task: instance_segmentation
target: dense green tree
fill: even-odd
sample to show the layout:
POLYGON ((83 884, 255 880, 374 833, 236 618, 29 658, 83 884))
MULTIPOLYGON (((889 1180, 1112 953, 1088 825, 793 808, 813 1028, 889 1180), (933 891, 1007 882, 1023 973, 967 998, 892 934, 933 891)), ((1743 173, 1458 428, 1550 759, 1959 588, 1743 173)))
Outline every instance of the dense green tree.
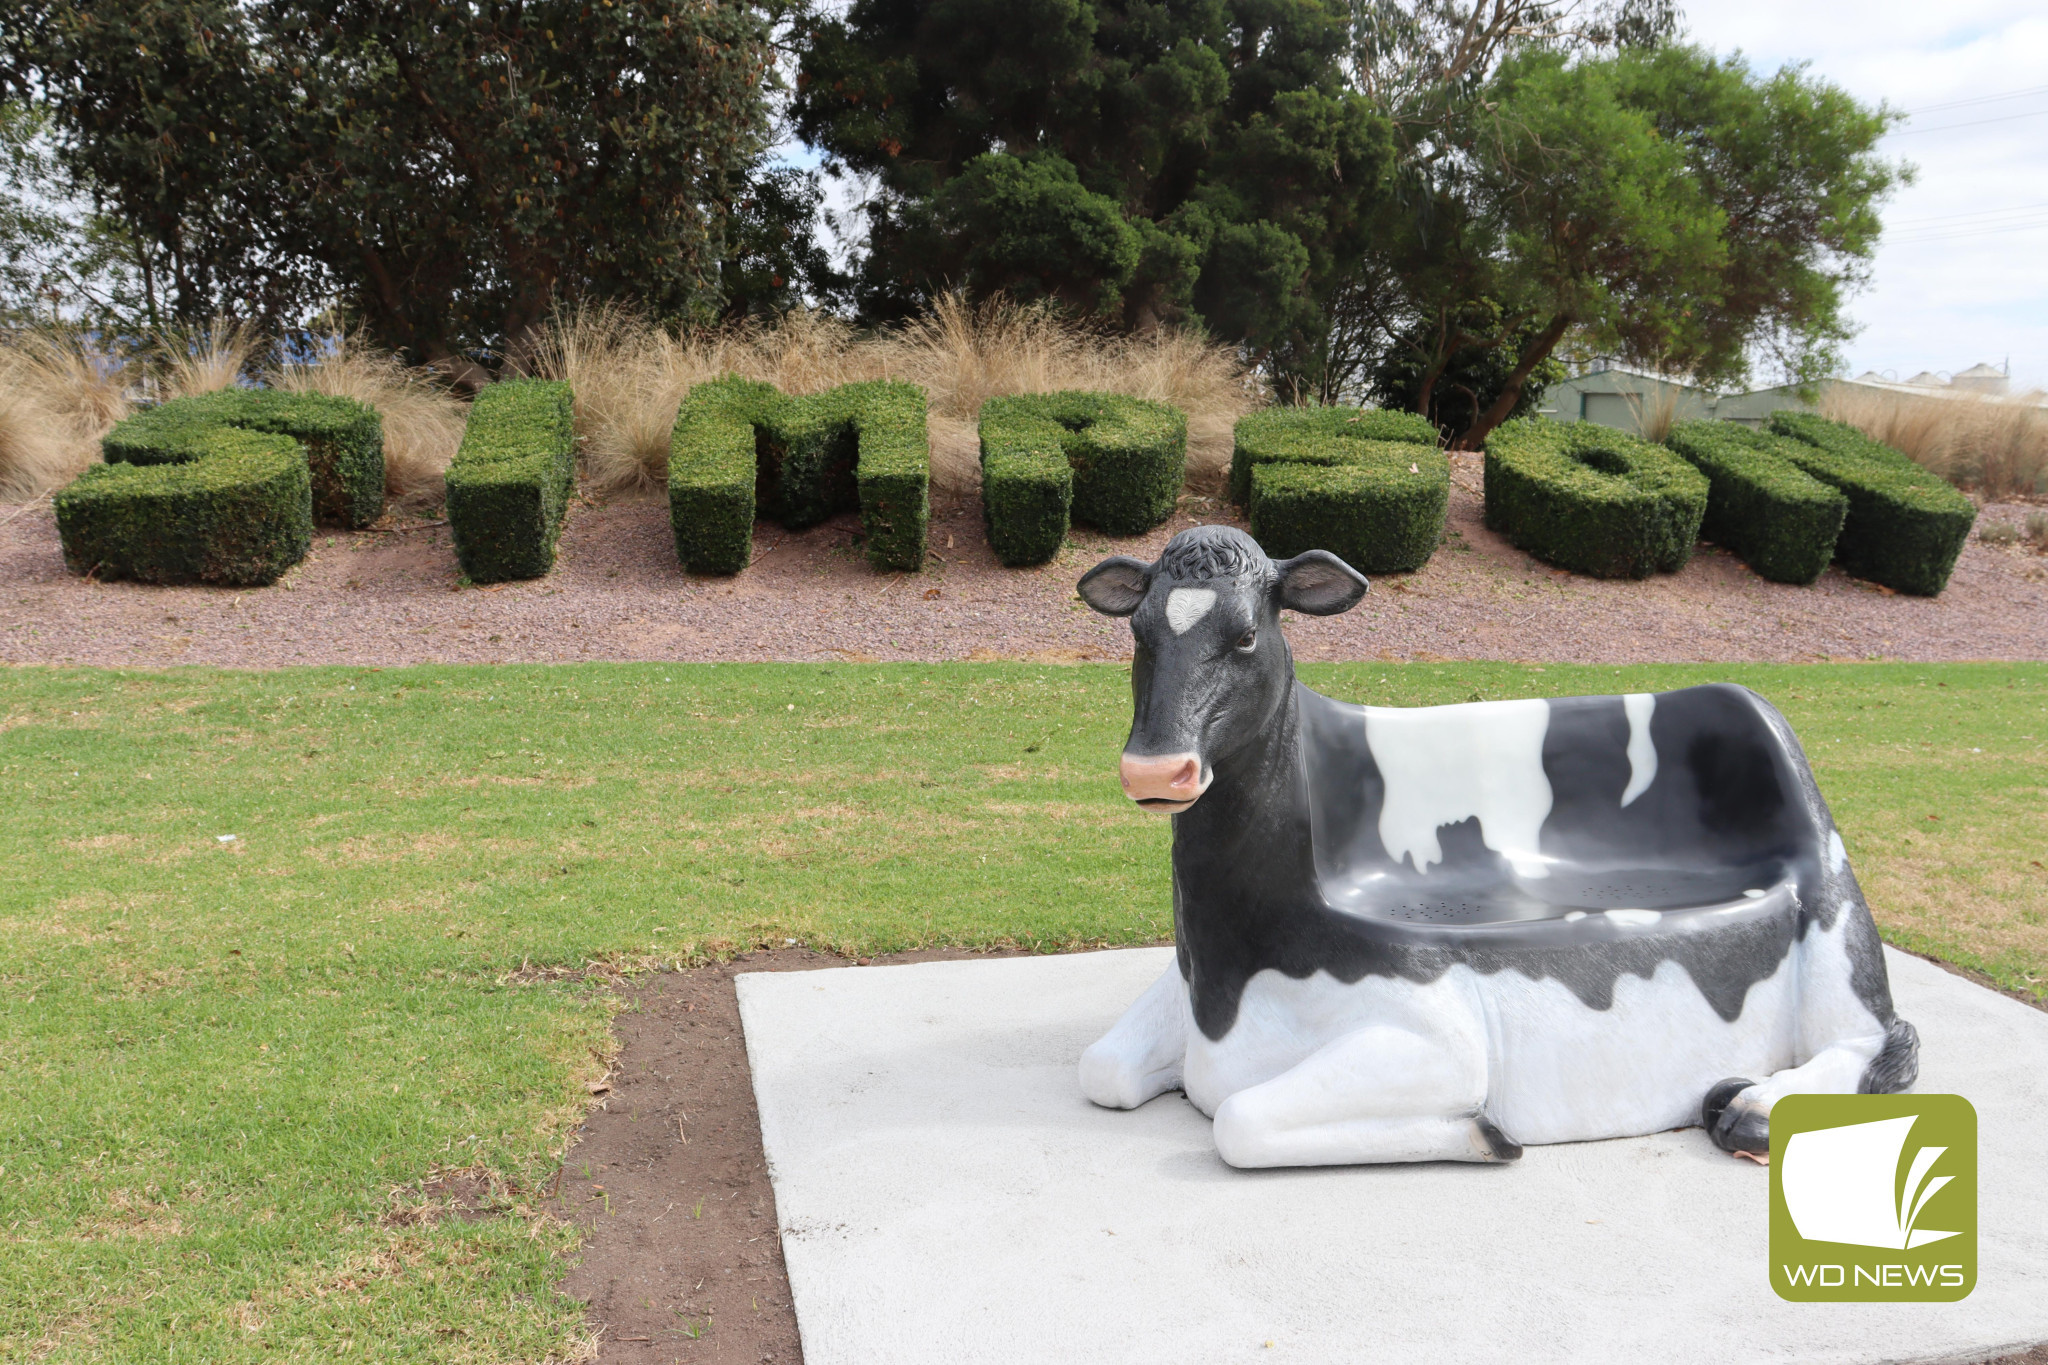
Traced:
POLYGON ((1592 52, 1551 35, 1459 60, 1416 61, 1415 44, 1394 46, 1407 67, 1382 60, 1361 63, 1396 116, 1402 160, 1385 207, 1376 268, 1347 280, 1329 305, 1358 373, 1377 371, 1375 387, 1412 393, 1416 410, 1442 415, 1434 389, 1452 375, 1487 400, 1458 437, 1469 446, 1526 404, 1526 391, 1563 342, 1711 384, 1739 382, 1759 354, 1796 379, 1820 376, 1838 364, 1847 295, 1862 278, 1879 229, 1875 207, 1901 173, 1874 151, 1888 119, 1794 67, 1766 77, 1694 47, 1659 41, 1652 24, 1639 45, 1592 52))
POLYGON ((946 287, 1056 299, 1077 310, 1137 328, 1175 319, 1194 320, 1268 358, 1298 349, 1320 322, 1320 298, 1366 258, 1369 219, 1390 162, 1390 130, 1342 73, 1351 27, 1338 0, 859 0, 841 17, 822 17, 808 27, 792 114, 799 133, 874 186, 859 299, 869 317, 900 317, 946 287))
POLYGON ((727 211, 716 298, 722 319, 735 321, 746 317, 777 316, 793 308, 843 304, 852 282, 834 263, 816 227, 823 200, 819 171, 785 164, 757 167, 727 211))
POLYGON ((62 162, 138 234, 151 297, 170 319, 224 312, 281 325, 333 296, 376 336, 417 356, 450 362, 480 346, 511 346, 562 297, 628 298, 662 318, 704 316, 749 302, 721 292, 758 286, 786 298, 792 254, 774 213, 807 214, 816 197, 786 180, 748 187, 767 140, 773 11, 748 0, 525 0, 520 4, 412 0, 0 0, 0 72, 53 109, 62 162))
POLYGON ((284 155, 279 93, 263 90, 265 70, 252 56, 249 17, 232 4, 198 0, 46 0, 0 0, 0 71, 13 95, 36 98, 49 117, 59 164, 75 189, 93 194, 131 240, 144 294, 144 320, 152 327, 224 313, 271 322, 299 311, 326 288, 320 265, 279 251, 276 240, 288 202, 272 165, 284 155))

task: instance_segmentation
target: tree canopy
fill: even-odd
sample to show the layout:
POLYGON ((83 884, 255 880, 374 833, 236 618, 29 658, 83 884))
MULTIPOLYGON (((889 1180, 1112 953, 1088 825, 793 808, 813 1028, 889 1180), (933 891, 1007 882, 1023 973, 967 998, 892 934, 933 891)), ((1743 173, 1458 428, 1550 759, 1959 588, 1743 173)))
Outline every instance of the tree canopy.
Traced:
POLYGON ((382 339, 421 357, 446 360, 474 347, 511 344, 561 296, 628 298, 660 317, 701 316, 758 301, 735 292, 767 287, 793 302, 797 259, 777 270, 788 240, 770 224, 731 234, 734 215, 811 211, 801 184, 748 185, 767 142, 771 11, 745 0, 649 0, 619 5, 566 0, 444 4, 418 0, 0 0, 0 71, 52 112, 61 163, 132 230, 155 322, 227 313, 283 325, 330 298, 382 339), (734 260, 735 243, 768 259, 734 260))
POLYGON ((1321 295, 1358 267, 1370 248, 1368 217, 1392 163, 1390 126, 1344 78, 1350 11, 1338 0, 1021 0, 857 0, 844 16, 819 18, 807 28, 791 117, 798 133, 876 184, 857 298, 870 317, 901 316, 946 287, 1058 300, 1076 310, 1136 328, 1171 320, 1198 322, 1263 356, 1288 353, 1319 325, 1321 295))
MULTIPOLYGON (((481 350, 516 351, 527 329, 562 299, 621 301, 670 322, 850 300, 867 323, 902 319, 947 290, 1041 299, 1114 327, 1193 326, 1240 347, 1289 400, 1377 399, 1415 408, 1469 445, 1531 402, 1561 353, 1604 354, 1711 385, 1739 383, 1758 360, 1799 381, 1835 368, 1879 229, 1876 207, 1906 171, 1875 152, 1889 119, 1797 66, 1766 74, 1679 40, 1673 0, 855 0, 844 12, 798 9, 804 0, 117 0, 0 0, 0 84, 9 180, 60 171, 99 252, 85 275, 138 291, 150 326, 225 313, 282 329, 333 303, 382 342, 459 370, 481 350), (853 278, 838 277, 816 232, 818 175, 766 157, 776 117, 868 189, 853 278), (795 89, 777 106, 781 52, 795 57, 795 89)), ((0 194, 0 234, 47 253, 66 226, 34 196, 0 194)), ((0 277, 19 296, 44 265, 0 277)))
POLYGON ((1534 45, 1507 57, 1484 83, 1432 124, 1409 158, 1385 219, 1386 270, 1354 282, 1356 308, 1419 375, 1417 410, 1429 411, 1431 385, 1452 366, 1475 364, 1473 352, 1508 351, 1499 386, 1461 437, 1474 445, 1520 405, 1528 378, 1565 342, 1710 385, 1741 382, 1758 352, 1795 380, 1818 377, 1838 365, 1848 292, 1862 279, 1880 227, 1875 207, 1900 173, 1874 153, 1888 118, 1793 67, 1767 77, 1693 46, 1666 43, 1593 56, 1534 45))
POLYGON ((1849 331, 1844 309, 1876 243, 1876 206, 1900 173, 1874 153, 1888 117, 1794 67, 1767 76, 1674 39, 1677 11, 1667 0, 1627 0, 1592 8, 1534 0, 1205 1, 1167 6, 1136 0, 859 0, 808 29, 793 112, 799 132, 874 185, 858 302, 871 319, 899 317, 944 288, 1049 299, 1132 328, 1180 320, 1242 345, 1289 397, 1399 399, 1476 444, 1504 417, 1527 408, 1561 344, 1716 383, 1739 381, 1758 355, 1799 380, 1830 370, 1849 331))
POLYGON ((129 252, 119 227, 70 194, 51 157, 47 137, 47 111, 0 97, 0 324, 19 325, 61 320, 92 324, 133 311, 139 292, 127 262, 129 252))

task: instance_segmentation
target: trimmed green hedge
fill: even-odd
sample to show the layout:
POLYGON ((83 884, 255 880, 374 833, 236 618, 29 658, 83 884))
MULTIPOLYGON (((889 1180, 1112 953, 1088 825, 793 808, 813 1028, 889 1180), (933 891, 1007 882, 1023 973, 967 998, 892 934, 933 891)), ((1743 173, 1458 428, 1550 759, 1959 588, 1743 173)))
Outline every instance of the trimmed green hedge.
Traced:
POLYGON ((1810 476, 1799 467, 1797 443, 1784 436, 1751 430, 1728 422, 1703 420, 1675 423, 1665 443, 1707 475, 1711 487, 1700 535, 1734 552, 1767 580, 1802 585, 1812 583, 1832 560, 1848 508, 1848 500, 1834 488, 1810 476))
POLYGON ((310 546, 313 502, 309 465, 299 443, 288 436, 217 425, 188 427, 178 423, 144 423, 140 433, 133 417, 116 428, 103 444, 108 463, 90 468, 53 499, 66 564, 73 572, 165 584, 203 582, 246 587, 272 583, 304 557, 310 546))
POLYGON ((1273 407, 1249 414, 1236 423, 1230 481, 1231 499, 1242 506, 1249 506, 1253 468, 1262 463, 1279 462, 1331 465, 1354 463, 1342 442, 1389 442, 1439 447, 1439 433, 1428 419, 1412 412, 1330 406, 1326 407, 1273 407))
POLYGON ((309 464, 314 521, 353 529, 372 524, 383 511, 385 482, 381 420, 375 410, 351 399, 321 394, 236 388, 176 399, 140 413, 117 426, 101 443, 108 462, 163 463, 152 451, 177 449, 190 433, 223 426, 291 436, 303 447, 309 464))
POLYGON ((59 528, 67 563, 77 572, 163 583, 203 582, 254 586, 273 582, 307 553, 314 519, 354 528, 368 524, 382 513, 384 487, 381 421, 375 411, 346 397, 256 389, 232 389, 177 399, 140 412, 117 425, 102 441, 104 464, 90 469, 57 497, 59 528))
POLYGON ((694 386, 683 398, 672 432, 668 479, 671 520, 678 559, 687 570, 708 573, 737 573, 749 563, 762 439, 756 431, 765 427, 782 398, 771 384, 730 376, 694 386))
POLYGON ((539 577, 551 571, 566 505, 574 486, 574 437, 572 391, 567 382, 524 379, 494 383, 481 390, 472 404, 463 440, 445 475, 448 522, 461 568, 471 581, 481 583, 539 577))
POLYGON ((1786 453, 1806 473, 1840 491, 1848 500, 1847 518, 1835 547, 1835 557, 1847 572, 1905 593, 1933 596, 1944 588, 1976 517, 1976 509, 1968 497, 1897 450, 1873 440, 1852 427, 1813 414, 1779 410, 1770 418, 1770 430, 1793 440, 1786 453))
POLYGON ((1187 415, 1171 405, 1091 390, 993 397, 984 403, 979 416, 984 511, 992 546, 1000 561, 1013 567, 1045 563, 1056 554, 1073 521, 1117 535, 1134 535, 1152 529, 1171 516, 1185 478, 1187 415))
POLYGON ((1596 576, 1641 578, 1682 568, 1694 550, 1709 497, 1709 479, 1673 452, 1598 424, 1526 418, 1503 424, 1488 439, 1484 462, 1485 524, 1534 556, 1564 568, 1596 576))
POLYGON ((1328 550, 1363 572, 1408 572, 1427 562, 1441 539, 1448 501, 1449 467, 1432 425, 1418 414, 1338 407, 1268 409, 1242 417, 1235 428, 1232 467, 1232 494, 1247 507, 1252 533, 1268 554, 1280 559, 1318 548, 1328 550))
POLYGON ((929 515, 929 450, 925 395, 917 386, 897 381, 856 382, 813 395, 785 396, 766 383, 730 376, 693 387, 681 403, 672 436, 669 472, 671 519, 679 561, 693 572, 736 573, 749 563, 753 522, 762 515, 799 530, 856 507, 861 513, 869 561, 879 570, 917 570, 924 563, 929 515))

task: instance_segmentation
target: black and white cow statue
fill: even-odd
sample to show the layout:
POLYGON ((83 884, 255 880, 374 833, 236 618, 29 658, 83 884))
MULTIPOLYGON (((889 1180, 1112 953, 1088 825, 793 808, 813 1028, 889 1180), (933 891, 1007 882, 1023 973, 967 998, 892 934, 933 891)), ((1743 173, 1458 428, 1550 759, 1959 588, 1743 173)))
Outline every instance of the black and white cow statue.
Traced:
POLYGON ((1771 1106, 1786 1093, 1897 1092, 1917 1076, 1917 1032, 1894 1014, 1878 936, 1807 762, 1786 721, 1755 692, 1725 684, 1669 692, 1392 709, 1336 703, 1297 683, 1279 613, 1341 614, 1367 593, 1366 579, 1321 550, 1276 564, 1242 531, 1204 526, 1175 535, 1155 564, 1111 557, 1080 579, 1079 594, 1095 611, 1132 619, 1134 720, 1120 766, 1126 792, 1143 808, 1172 815, 1176 962, 1081 1059, 1081 1088, 1098 1105, 1131 1109, 1176 1088, 1212 1119, 1218 1154, 1235 1167, 1518 1158, 1522 1146, 1637 1135, 1701 1123, 1725 1151, 1766 1154, 1771 1106))

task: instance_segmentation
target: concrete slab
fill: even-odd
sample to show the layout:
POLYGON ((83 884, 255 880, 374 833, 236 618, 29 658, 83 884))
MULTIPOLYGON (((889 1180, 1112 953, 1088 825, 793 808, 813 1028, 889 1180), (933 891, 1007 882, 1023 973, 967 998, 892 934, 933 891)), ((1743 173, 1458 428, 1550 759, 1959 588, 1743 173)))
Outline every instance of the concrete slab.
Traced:
POLYGON ((1664 1362, 1977 1360, 2048 1336, 2048 1017, 1913 958, 1890 955, 1896 1001, 1924 1037, 1922 1089, 1965 1094, 1980 1111, 1981 1250, 1979 1287, 1957 1304, 1789 1304, 1767 1285, 1767 1172, 1715 1151, 1698 1129, 1622 1141, 1533 1148, 1514 1166, 1415 1166, 1238 1172, 1215 1157, 1205 1119, 1176 1094, 1127 1114, 1096 1109, 1079 1096, 1073 1068, 1080 1053, 1165 966, 1170 950, 1166 949, 739 976, 738 995, 808 1365, 992 1362, 1664 1362))

